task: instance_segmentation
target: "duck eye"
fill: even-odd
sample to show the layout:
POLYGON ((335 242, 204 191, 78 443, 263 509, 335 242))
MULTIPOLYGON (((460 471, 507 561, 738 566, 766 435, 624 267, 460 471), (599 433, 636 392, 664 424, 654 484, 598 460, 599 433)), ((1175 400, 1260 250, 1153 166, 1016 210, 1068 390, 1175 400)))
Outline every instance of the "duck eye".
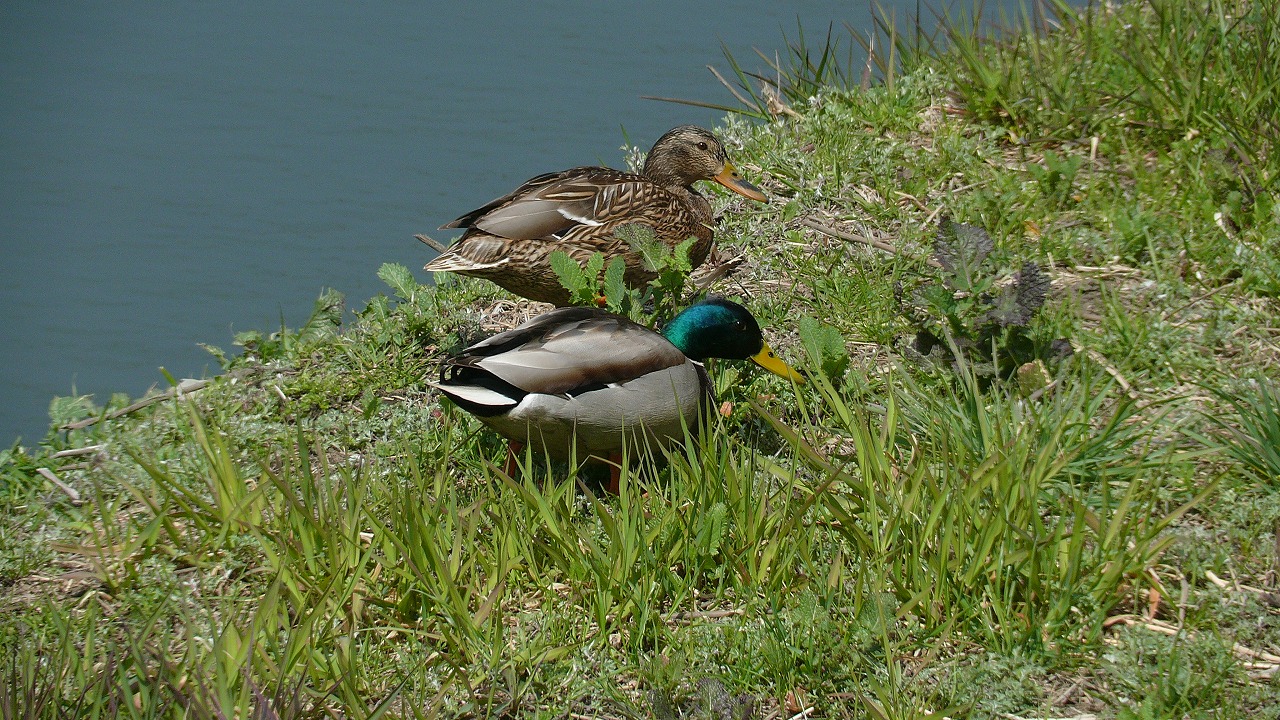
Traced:
POLYGON ((734 328, 740 331, 746 329, 746 325, 744 321, 739 320, 734 323, 734 328))
POLYGON ((704 151, 708 149, 708 144, 704 141, 698 141, 697 145, 699 149, 704 151))

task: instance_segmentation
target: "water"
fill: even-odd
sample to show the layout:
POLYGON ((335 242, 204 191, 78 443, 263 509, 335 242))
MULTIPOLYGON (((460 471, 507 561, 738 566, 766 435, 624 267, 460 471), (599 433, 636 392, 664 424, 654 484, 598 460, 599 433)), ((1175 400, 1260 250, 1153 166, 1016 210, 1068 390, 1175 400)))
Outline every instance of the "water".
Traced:
POLYGON ((703 65, 724 66, 720 41, 745 60, 754 48, 778 50, 800 21, 811 34, 822 34, 831 20, 869 27, 868 7, 833 1, 792 2, 486 3, 476 12, 470 3, 53 3, 11 0, 0 5, 0 228, 6 279, 0 288, 0 446, 21 435, 29 445, 43 436, 52 396, 91 393, 102 403, 115 391, 137 395, 163 381, 160 366, 181 378, 217 373, 218 366, 198 342, 230 349, 234 332, 301 324, 323 287, 340 289, 354 308, 385 288, 375 275, 381 262, 401 262, 418 272, 432 253, 411 236, 434 228, 538 173, 580 164, 621 165, 624 133, 644 148, 677 123, 716 124, 720 112, 642 100, 641 94, 732 101, 703 65))

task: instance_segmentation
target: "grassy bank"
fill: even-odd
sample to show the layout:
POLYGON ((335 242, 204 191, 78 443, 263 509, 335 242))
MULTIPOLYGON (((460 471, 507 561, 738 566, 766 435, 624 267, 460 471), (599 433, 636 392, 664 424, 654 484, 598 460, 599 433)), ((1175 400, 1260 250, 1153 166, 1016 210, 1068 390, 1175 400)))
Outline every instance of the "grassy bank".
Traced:
POLYGON ((1168 2, 1088 9, 1052 22, 1033 13, 1019 34, 982 38, 955 30, 947 40, 882 27, 870 67, 781 61, 778 102, 746 102, 718 131, 738 164, 772 196, 766 207, 718 194, 720 253, 743 260, 711 289, 744 300, 762 321, 772 346, 813 378, 802 388, 729 362, 712 369, 728 414, 664 467, 639 463, 616 498, 583 493, 567 469, 503 476, 504 444, 424 386, 438 357, 539 310, 478 281, 447 279, 428 287, 403 267, 384 266, 388 294, 346 312, 340 297, 324 296, 304 329, 247 335, 220 378, 143 407, 60 398, 45 442, 0 455, 0 717, 400 717, 526 715, 557 717, 1276 717, 1280 701, 1280 388, 1280 158, 1280 12, 1266 4, 1168 2))

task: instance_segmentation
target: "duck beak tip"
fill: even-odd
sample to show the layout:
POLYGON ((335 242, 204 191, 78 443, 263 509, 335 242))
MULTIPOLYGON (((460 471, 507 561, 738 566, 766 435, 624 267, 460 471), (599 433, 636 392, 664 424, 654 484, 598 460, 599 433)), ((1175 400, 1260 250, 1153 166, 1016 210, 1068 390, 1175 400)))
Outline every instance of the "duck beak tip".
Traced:
POLYGON ((730 163, 726 163, 721 172, 714 176, 714 180, 732 191, 757 202, 767 202, 767 196, 757 187, 739 176, 735 167, 730 163))

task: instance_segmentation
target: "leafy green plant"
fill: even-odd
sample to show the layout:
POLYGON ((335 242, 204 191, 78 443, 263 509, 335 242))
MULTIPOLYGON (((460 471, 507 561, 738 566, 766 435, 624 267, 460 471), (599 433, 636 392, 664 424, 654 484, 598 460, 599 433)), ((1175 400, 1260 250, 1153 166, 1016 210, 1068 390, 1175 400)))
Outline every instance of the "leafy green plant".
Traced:
POLYGON ((652 303, 655 316, 665 319, 670 317, 685 301, 683 293, 687 280, 693 269, 688 253, 697 239, 690 237, 672 247, 656 239, 651 229, 640 224, 627 224, 618 228, 616 234, 640 254, 646 270, 657 276, 641 294, 642 305, 652 303))
POLYGON ((236 333, 232 343, 245 349, 241 356, 230 357, 220 348, 206 344, 201 345, 217 359, 224 371, 245 364, 255 364, 279 360, 290 356, 298 345, 318 341, 335 335, 342 323, 345 299, 342 293, 328 288, 318 297, 307 320, 299 330, 291 330, 281 321, 280 330, 268 334, 254 330, 236 333))
POLYGON ((417 282, 412 273, 406 266, 396 263, 384 263, 378 269, 378 277, 394 290, 397 297, 407 301, 412 301, 423 287, 417 282))
POLYGON ((829 381, 838 385, 844 377, 850 364, 850 357, 845 346, 845 340, 838 330, 815 319, 808 317, 801 317, 798 323, 798 330, 801 341, 812 366, 817 367, 829 381))
POLYGON ((641 258, 644 269, 655 276, 645 288, 629 288, 624 284, 625 264, 622 257, 615 257, 605 269, 603 254, 596 252, 582 266, 564 251, 556 250, 550 254, 549 261, 561 284, 570 294, 572 304, 601 306, 639 321, 670 318, 684 301, 683 290, 692 268, 688 254, 695 238, 687 239, 673 248, 656 239, 652 229, 640 224, 625 224, 615 230, 615 236, 641 258))
POLYGON ((570 303, 577 305, 605 305, 617 313, 629 299, 622 282, 625 271, 625 263, 622 257, 615 257, 603 277, 603 287, 601 283, 601 273, 604 263, 604 255, 598 252, 592 254, 584 265, 578 265, 566 251, 556 250, 549 255, 549 263, 563 287, 570 291, 570 303))
POLYGON ((1045 153, 1043 166, 1036 163, 1027 163, 1027 170, 1040 187, 1041 192, 1051 205, 1060 209, 1068 207, 1072 200, 1074 180, 1085 161, 1084 156, 1067 154, 1062 156, 1051 150, 1045 153))
POLYGON ((994 246, 990 235, 980 227, 958 223, 943 217, 935 238, 933 255, 940 268, 938 281, 923 284, 908 294, 899 286, 897 293, 901 312, 918 330, 908 349, 919 355, 941 363, 968 362, 985 381, 1010 377, 1019 367, 1037 360, 1057 359, 1070 354, 1070 343, 1063 338, 1046 342, 1036 337, 1031 328, 1033 320, 1045 302, 1050 283, 1049 277, 1034 263, 1026 263, 1013 275, 988 268, 986 262, 994 246))

